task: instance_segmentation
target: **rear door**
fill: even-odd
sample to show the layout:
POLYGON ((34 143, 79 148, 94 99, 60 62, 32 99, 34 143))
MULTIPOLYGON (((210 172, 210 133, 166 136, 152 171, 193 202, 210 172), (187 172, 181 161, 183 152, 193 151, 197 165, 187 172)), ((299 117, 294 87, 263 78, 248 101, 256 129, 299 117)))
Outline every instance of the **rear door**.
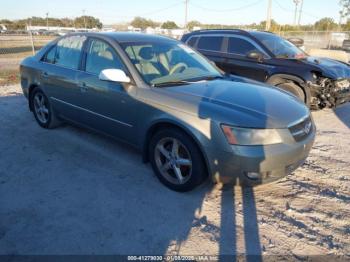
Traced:
POLYGON ((257 45, 257 44, 248 38, 241 36, 227 36, 227 48, 225 51, 225 58, 221 66, 221 67, 225 72, 253 79, 260 81, 265 81, 268 74, 268 65, 264 62, 260 62, 255 59, 247 58, 248 53, 254 51, 258 51, 264 54, 266 60, 270 57, 257 45))
POLYGON ((80 93, 76 77, 80 66, 82 51, 86 38, 85 36, 68 36, 58 41, 56 45, 51 48, 48 53, 44 56, 43 61, 44 66, 42 67, 41 76, 41 84, 45 90, 45 92, 49 97, 56 111, 61 115, 72 120, 78 120, 80 117, 80 113, 75 106, 79 100, 80 93))
MULTIPOLYGON (((221 68, 225 59, 223 55, 223 51, 225 43, 224 41, 224 37, 222 36, 210 35, 204 35, 206 36, 201 36, 197 41, 196 45, 196 49, 210 60, 214 62, 219 68, 221 68)), ((191 43, 192 39, 191 37, 187 43, 191 43)), ((193 44, 195 44, 194 41, 193 44)))

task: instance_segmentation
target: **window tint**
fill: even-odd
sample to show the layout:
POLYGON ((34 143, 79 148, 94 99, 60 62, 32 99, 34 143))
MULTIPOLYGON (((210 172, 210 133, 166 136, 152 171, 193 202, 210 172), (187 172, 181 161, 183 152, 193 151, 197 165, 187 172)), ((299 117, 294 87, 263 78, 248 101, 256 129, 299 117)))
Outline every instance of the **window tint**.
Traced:
POLYGON ((228 46, 228 52, 231 53, 243 55, 245 55, 252 51, 256 50, 256 47, 247 41, 243 39, 234 37, 230 37, 229 39, 228 46))
POLYGON ((192 47, 194 46, 198 38, 199 37, 191 37, 187 44, 192 47))
POLYGON ((125 70, 122 63, 113 48, 108 44, 103 41, 99 40, 92 40, 87 54, 86 63, 86 71, 98 75, 103 69, 120 69, 125 70))
POLYGON ((200 37, 198 44, 198 48, 200 49, 214 51, 220 51, 221 49, 222 44, 223 40, 223 37, 211 36, 200 37))
POLYGON ((78 69, 81 52, 82 47, 86 37, 82 36, 70 36, 72 37, 67 37, 60 40, 57 44, 57 50, 55 59, 55 63, 59 65, 74 69, 78 69))
POLYGON ((55 63, 56 47, 55 45, 54 47, 53 47, 47 52, 42 60, 45 62, 49 63, 53 63, 51 64, 55 63))

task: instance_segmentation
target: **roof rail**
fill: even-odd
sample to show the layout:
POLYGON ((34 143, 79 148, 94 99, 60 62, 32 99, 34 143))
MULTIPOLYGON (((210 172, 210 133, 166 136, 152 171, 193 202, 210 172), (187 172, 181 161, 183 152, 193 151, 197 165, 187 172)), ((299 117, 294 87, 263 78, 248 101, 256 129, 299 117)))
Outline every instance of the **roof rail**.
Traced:
POLYGON ((235 33, 249 34, 249 32, 245 30, 239 29, 223 29, 217 28, 219 29, 203 29, 197 30, 190 32, 190 34, 193 33, 199 33, 212 32, 216 32, 235 33))

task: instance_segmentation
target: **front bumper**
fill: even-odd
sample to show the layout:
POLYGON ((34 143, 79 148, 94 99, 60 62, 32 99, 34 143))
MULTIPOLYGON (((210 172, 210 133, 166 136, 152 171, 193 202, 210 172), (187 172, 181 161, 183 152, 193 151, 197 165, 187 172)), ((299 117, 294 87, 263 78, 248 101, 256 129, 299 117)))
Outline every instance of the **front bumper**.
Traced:
POLYGON ((340 88, 335 86, 335 81, 329 80, 324 81, 321 85, 309 82, 309 86, 311 94, 310 108, 314 109, 321 109, 326 107, 333 108, 346 102, 350 101, 350 86, 340 88))
POLYGON ((238 182, 242 184, 255 185, 271 182, 292 173, 296 169, 303 164, 309 154, 314 142, 316 131, 313 127, 313 131, 302 141, 291 144, 280 144, 264 146, 241 146, 233 145, 231 146, 232 152, 218 152, 212 151, 209 153, 210 167, 214 180, 219 181, 225 181, 232 180, 236 183, 238 182), (251 179, 246 175, 251 172, 258 173, 259 177, 256 179, 251 179))

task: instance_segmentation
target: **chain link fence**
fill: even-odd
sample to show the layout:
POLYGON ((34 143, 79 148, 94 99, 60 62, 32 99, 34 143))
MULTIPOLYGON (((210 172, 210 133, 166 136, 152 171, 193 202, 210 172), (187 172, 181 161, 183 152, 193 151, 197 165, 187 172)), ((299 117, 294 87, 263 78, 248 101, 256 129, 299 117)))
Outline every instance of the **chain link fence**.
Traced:
POLYGON ((327 31, 329 32, 321 31, 290 31, 288 32, 280 32, 279 35, 287 39, 294 38, 299 38, 304 40, 304 45, 306 49, 342 49, 343 41, 349 39, 350 32, 333 32, 327 31))
POLYGON ((26 31, 10 31, 12 32, 1 33, 0 36, 0 86, 15 83, 19 81, 19 76, 18 71, 20 62, 26 57, 34 54, 38 50, 56 37, 52 36, 47 36, 32 34, 26 31))
MULTIPOLYGON (((26 57, 34 54, 38 50, 49 42, 59 36, 57 35, 44 35, 38 32, 18 31, 9 31, 5 32, 0 32, 0 85, 15 83, 19 80, 18 70, 20 61, 26 57)), ((337 50, 341 50, 343 46, 343 41, 350 39, 350 32, 335 32, 313 31, 291 31, 287 32, 279 32, 279 35, 287 39, 294 38, 298 38, 303 39, 306 51, 315 50, 320 50, 324 52, 328 49, 337 50)), ((339 60, 348 60, 347 57, 339 60)), ((181 37, 180 34, 176 39, 181 37)))

